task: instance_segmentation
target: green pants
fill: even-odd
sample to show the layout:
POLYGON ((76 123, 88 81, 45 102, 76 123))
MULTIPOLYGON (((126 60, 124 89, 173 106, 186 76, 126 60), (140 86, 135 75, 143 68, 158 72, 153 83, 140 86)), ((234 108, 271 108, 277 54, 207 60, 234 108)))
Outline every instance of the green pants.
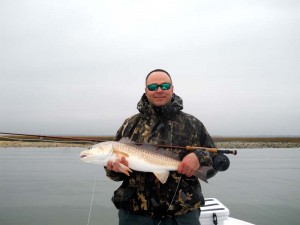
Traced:
POLYGON ((200 209, 198 210, 193 211, 181 216, 169 217, 167 217, 161 220, 157 219, 154 219, 147 217, 139 215, 132 214, 127 212, 127 211, 120 209, 118 214, 119 218, 119 225, 200 225, 199 216, 200 218, 200 209))

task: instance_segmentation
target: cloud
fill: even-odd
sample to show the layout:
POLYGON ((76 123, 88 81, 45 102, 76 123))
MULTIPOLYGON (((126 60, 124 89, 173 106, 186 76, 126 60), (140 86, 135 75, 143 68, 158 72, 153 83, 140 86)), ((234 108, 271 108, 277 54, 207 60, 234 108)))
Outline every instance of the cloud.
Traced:
POLYGON ((175 85, 175 92, 183 98, 185 111, 199 117, 213 135, 299 135, 300 105, 298 98, 300 92, 298 87, 300 67, 298 62, 300 57, 299 40, 300 28, 299 1, 189 1, 103 1, 39 1, 4 1, 0 11, 1 43, 0 64, 1 88, 0 103, 0 125, 4 131, 48 133, 81 134, 114 134, 125 118, 137 112, 136 104, 144 90, 144 80, 147 73, 156 68, 166 69, 172 74, 175 85))

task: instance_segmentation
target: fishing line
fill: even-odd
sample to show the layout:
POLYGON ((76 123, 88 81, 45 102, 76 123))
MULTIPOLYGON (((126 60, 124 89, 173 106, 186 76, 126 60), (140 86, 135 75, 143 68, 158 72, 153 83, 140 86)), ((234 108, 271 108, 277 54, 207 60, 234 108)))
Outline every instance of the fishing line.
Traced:
POLYGON ((90 206, 88 218, 87 225, 89 225, 90 221, 92 208, 93 204, 94 195, 96 186, 96 180, 97 172, 94 177, 94 185, 92 195, 90 206))
MULTIPOLYGON (((169 205, 168 209, 166 210, 168 211, 173 203, 176 196, 176 194, 178 190, 181 180, 182 176, 182 173, 179 178, 179 180, 175 191, 172 199, 170 204, 169 205)), ((162 221, 161 219, 157 225, 160 225, 162 221)))

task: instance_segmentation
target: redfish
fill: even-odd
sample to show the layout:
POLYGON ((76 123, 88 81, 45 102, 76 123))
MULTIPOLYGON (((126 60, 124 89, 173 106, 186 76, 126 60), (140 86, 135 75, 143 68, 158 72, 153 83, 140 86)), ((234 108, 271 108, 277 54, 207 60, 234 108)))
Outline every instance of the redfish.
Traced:
MULTIPOLYGON (((129 176, 132 171, 133 170, 145 172, 150 172, 154 173, 161 183, 165 183, 167 181, 170 171, 177 171, 178 166, 180 162, 179 157, 174 153, 150 144, 138 144, 129 140, 128 138, 123 138, 119 141, 108 141, 99 143, 94 145, 90 148, 81 152, 80 154, 81 160, 85 162, 90 163, 98 164, 106 166, 109 160, 113 162, 117 159, 121 159, 123 156, 127 160, 128 166, 120 163, 118 169, 123 173, 129 176)), ((206 173, 209 168, 207 167, 201 167, 195 172, 195 176, 204 181, 207 182, 206 173)))

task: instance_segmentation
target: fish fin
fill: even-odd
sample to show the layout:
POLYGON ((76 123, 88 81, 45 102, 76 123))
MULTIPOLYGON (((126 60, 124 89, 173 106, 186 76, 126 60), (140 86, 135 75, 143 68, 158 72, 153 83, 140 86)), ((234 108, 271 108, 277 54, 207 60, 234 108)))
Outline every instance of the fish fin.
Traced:
POLYGON ((121 157, 129 157, 129 155, 127 153, 114 149, 113 152, 114 153, 118 156, 121 157))
POLYGON ((144 150, 150 152, 154 154, 162 155, 179 161, 181 159, 178 156, 178 155, 171 151, 167 149, 157 147, 157 146, 150 144, 144 144, 140 146, 144 150))
POLYGON ((132 170, 128 167, 125 165, 121 163, 119 163, 118 166, 119 171, 127 175, 128 176, 130 176, 129 172, 132 173, 132 170))
POLYGON ((120 139, 119 142, 125 144, 137 144, 133 141, 131 141, 128 137, 124 137, 120 139))
POLYGON ((154 174, 160 182, 164 184, 164 182, 165 184, 167 180, 169 175, 169 171, 165 171, 161 172, 154 172, 154 174))
POLYGON ((207 178, 207 172, 211 167, 206 166, 202 166, 195 172, 194 176, 198 177, 199 179, 207 183, 208 183, 207 178))

